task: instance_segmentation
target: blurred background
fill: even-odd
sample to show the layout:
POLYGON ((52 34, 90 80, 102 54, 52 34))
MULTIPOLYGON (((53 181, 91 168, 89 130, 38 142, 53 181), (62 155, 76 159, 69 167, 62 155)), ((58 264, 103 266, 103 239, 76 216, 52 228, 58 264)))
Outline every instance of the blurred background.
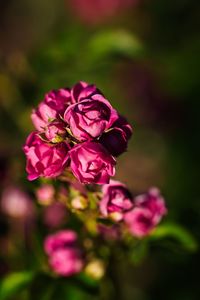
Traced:
MULTIPOLYGON (((10 236, 17 240, 15 247, 20 239, 22 219, 20 213, 32 220, 34 214, 32 189, 36 183, 26 181, 25 160, 21 149, 27 135, 33 129, 30 119, 30 112, 43 98, 44 94, 51 89, 73 85, 80 80, 96 84, 116 108, 125 115, 134 128, 134 133, 127 152, 118 161, 117 178, 127 183, 134 194, 146 191, 151 185, 160 187, 165 197, 169 211, 167 218, 180 224, 189 230, 197 240, 200 240, 200 213, 199 178, 200 146, 199 140, 200 82, 200 2, 196 0, 84 0, 0 0, 0 134, 1 138, 0 149, 0 177, 1 199, 0 230, 0 276, 2 277, 12 269, 27 266, 32 254, 28 252, 28 245, 23 245, 27 258, 23 262, 16 259, 10 236), (20 212, 7 204, 12 197, 16 199, 30 198, 28 209, 21 200, 20 212)), ((139 265, 126 267, 126 261, 121 268, 120 284, 123 287, 119 299, 128 300, 195 300, 200 299, 199 279, 200 257, 197 251, 188 251, 170 241, 166 240, 159 244, 153 243, 144 261, 139 265)))

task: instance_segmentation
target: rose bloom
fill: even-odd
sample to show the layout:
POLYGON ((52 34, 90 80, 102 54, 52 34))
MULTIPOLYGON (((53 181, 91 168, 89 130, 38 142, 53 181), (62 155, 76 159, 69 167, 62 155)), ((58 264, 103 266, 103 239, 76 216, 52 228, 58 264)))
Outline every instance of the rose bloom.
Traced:
POLYGON ((71 160, 71 169, 75 177, 82 183, 89 184, 89 183, 104 184, 109 182, 111 176, 114 176, 115 172, 115 167, 116 161, 106 150, 101 144, 94 142, 85 142, 78 145, 71 149, 69 153, 71 160))
POLYGON ((69 125, 72 133, 78 140, 82 141, 91 140, 98 137, 107 129, 111 127, 111 126, 118 117, 116 110, 112 108, 111 104, 105 99, 103 95, 97 93, 91 95, 88 98, 84 99, 77 103, 68 107, 64 115, 64 119, 69 125))
POLYGON ((26 168, 28 175, 28 180, 33 180, 41 176, 46 177, 51 177, 51 178, 59 176, 63 171, 67 164, 68 160, 68 154, 69 146, 65 143, 61 143, 57 145, 51 145, 46 143, 38 136, 37 132, 32 132, 28 137, 25 145, 23 149, 27 159, 26 168))
POLYGON ((132 134, 132 129, 131 125, 127 122, 125 118, 121 116, 119 116, 117 120, 113 123, 112 128, 112 129, 106 132, 104 132, 100 138, 99 142, 114 156, 118 156, 127 150, 128 142, 132 134))
POLYGON ((100 211, 103 216, 106 217, 110 216, 113 220, 117 221, 121 221, 123 218, 125 212, 130 211, 133 207, 133 200, 132 196, 130 192, 125 185, 118 181, 111 180, 109 184, 103 185, 102 190, 102 194, 103 192, 102 198, 100 202, 100 211))
POLYGON ((73 103, 71 96, 70 91, 68 88, 64 89, 53 90, 46 94, 44 99, 39 105, 36 109, 34 109, 31 115, 31 118, 33 123, 35 127, 38 131, 43 131, 46 126, 52 121, 60 117, 60 115, 63 116, 64 112, 69 105, 73 103))
POLYGON ((94 94, 101 94, 101 93, 97 88, 95 85, 87 83, 83 81, 81 81, 79 82, 73 86, 70 93, 71 93, 72 103, 80 102, 82 100, 86 98, 90 97, 94 94))
POLYGON ((77 236, 75 232, 71 230, 61 230, 55 234, 49 235, 45 240, 44 244, 44 248, 46 253, 49 257, 49 263, 54 272, 62 276, 70 276, 80 272, 83 266, 83 262, 80 250, 77 246, 77 236))
POLYGON ((135 201, 135 207, 130 212, 126 213, 124 219, 131 233, 135 236, 139 237, 143 237, 149 234, 158 224, 161 220, 163 216, 167 213, 167 211, 164 200, 160 194, 159 190, 156 188, 151 188, 148 193, 143 195, 138 196, 134 199, 135 201))

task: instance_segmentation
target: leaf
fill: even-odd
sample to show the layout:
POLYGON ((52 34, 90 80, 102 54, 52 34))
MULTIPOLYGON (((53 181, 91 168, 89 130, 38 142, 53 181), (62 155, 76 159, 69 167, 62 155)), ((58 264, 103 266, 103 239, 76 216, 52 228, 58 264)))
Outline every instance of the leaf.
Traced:
POLYGON ((198 246, 197 242, 193 235, 191 233, 181 226, 177 224, 173 223, 169 223, 161 225, 154 230, 156 231, 153 231, 150 237, 150 238, 155 240, 165 238, 173 238, 176 240, 186 249, 193 252, 197 250, 198 246))
POLYGON ((127 57, 134 58, 141 54, 142 51, 143 53, 143 48, 140 42, 135 36, 128 32, 124 30, 113 30, 109 31, 104 31, 97 34, 90 40, 88 48, 88 52, 91 60, 99 60, 106 56, 112 55, 115 54, 121 55, 127 57))
POLYGON ((147 255, 148 253, 148 244, 146 240, 140 240, 142 241, 138 241, 138 243, 132 247, 131 246, 130 258, 133 263, 137 265, 141 263, 147 255))
POLYGON ((33 272, 23 271, 25 272, 19 272, 10 274, 1 281, 0 286, 0 298, 1 300, 8 299, 13 296, 17 296, 15 295, 20 292, 24 289, 30 284, 33 279, 35 275, 33 272))

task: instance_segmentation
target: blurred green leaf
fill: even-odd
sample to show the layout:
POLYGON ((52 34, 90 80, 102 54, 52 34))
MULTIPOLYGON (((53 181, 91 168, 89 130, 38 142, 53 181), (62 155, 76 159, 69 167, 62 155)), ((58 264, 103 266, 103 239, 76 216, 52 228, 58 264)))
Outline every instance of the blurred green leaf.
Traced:
POLYGON ((88 52, 91 60, 99 60, 105 57, 105 56, 109 56, 115 54, 127 57, 134 58, 138 56, 143 52, 143 48, 141 42, 132 34, 124 30, 113 30, 109 31, 104 31, 97 34, 90 40, 88 47, 88 52))
POLYGON ((137 265, 138 264, 140 264, 144 259, 147 256, 148 252, 148 244, 146 240, 141 240, 143 241, 140 241, 136 244, 133 245, 133 247, 131 247, 130 258, 131 262, 132 262, 137 265))
POLYGON ((32 272, 24 271, 26 272, 19 272, 10 274, 1 281, 0 286, 0 298, 1 300, 8 299, 13 296, 17 296, 15 295, 20 292, 28 286, 34 278, 35 274, 32 272))
POLYGON ((197 241, 191 233, 181 226, 174 223, 169 223, 161 225, 154 230, 150 237, 150 238, 154 240, 166 238, 173 238, 179 242, 183 247, 189 251, 196 251, 198 247, 197 241))

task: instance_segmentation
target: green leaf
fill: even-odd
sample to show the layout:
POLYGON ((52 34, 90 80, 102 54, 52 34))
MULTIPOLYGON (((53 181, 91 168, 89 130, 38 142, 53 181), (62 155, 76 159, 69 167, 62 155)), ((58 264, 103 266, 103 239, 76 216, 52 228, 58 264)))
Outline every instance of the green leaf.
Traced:
POLYGON ((132 262, 137 265, 141 263, 147 255, 148 253, 148 244, 146 240, 140 240, 142 241, 138 241, 138 243, 133 245, 131 248, 130 257, 131 262, 132 262))
POLYGON ((197 250, 198 246, 197 242, 193 235, 191 233, 181 226, 177 224, 173 223, 169 223, 161 225, 154 230, 151 235, 150 238, 154 240, 166 238, 172 238, 176 240, 187 250, 192 252, 197 250))
POLYGON ((23 271, 25 272, 19 272, 10 274, 1 281, 0 286, 0 298, 1 300, 8 299, 13 296, 17 296, 17 293, 21 292, 24 289, 30 284, 33 279, 35 275, 33 272, 23 271))
POLYGON ((143 53, 143 48, 140 41, 133 35, 130 33, 124 30, 113 30, 109 31, 104 31, 97 34, 90 40, 88 48, 88 52, 91 60, 99 60, 106 56, 110 56, 111 55, 116 54, 127 57, 134 58, 141 54, 142 51, 143 53))

